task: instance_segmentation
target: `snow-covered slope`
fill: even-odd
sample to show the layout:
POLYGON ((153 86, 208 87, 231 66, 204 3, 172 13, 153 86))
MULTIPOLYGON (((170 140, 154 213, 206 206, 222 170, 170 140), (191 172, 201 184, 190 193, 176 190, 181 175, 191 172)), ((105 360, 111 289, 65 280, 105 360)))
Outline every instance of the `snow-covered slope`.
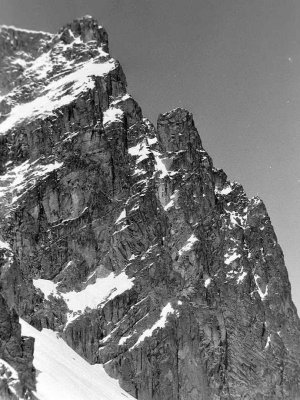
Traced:
POLYGON ((48 329, 44 329, 40 332, 21 319, 22 335, 35 337, 34 365, 37 371, 37 388, 35 393, 39 400, 117 400, 134 399, 120 388, 116 380, 109 377, 105 372, 102 365, 91 365, 87 362, 71 349, 57 333, 48 329))

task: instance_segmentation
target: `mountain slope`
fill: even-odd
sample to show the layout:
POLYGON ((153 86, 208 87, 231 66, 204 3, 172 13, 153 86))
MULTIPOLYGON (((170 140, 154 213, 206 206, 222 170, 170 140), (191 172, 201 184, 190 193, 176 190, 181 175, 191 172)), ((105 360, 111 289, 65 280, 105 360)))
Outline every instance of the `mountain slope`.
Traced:
POLYGON ((134 399, 123 391, 116 382, 106 374, 100 365, 91 365, 84 360, 73 351, 54 331, 45 329, 40 332, 28 324, 24 321, 21 322, 23 336, 30 336, 35 338, 35 349, 34 364, 37 370, 37 383, 36 396, 42 400, 54 399, 77 400, 85 399, 94 400, 117 400, 134 399))
MULTIPOLYGON (((122 388, 136 398, 143 400, 296 399, 300 399, 300 322, 291 299, 290 286, 283 256, 264 204, 259 198, 248 199, 241 185, 229 182, 224 172, 213 167, 212 160, 204 149, 192 116, 186 109, 176 109, 159 116, 156 127, 144 117, 139 106, 126 90, 126 80, 120 64, 109 56, 106 31, 92 18, 87 16, 67 25, 56 35, 20 31, 5 26, 0 33, 5 53, 1 61, 11 73, 1 78, 0 168, 1 294, 6 313, 0 325, 1 340, 0 357, 18 371, 20 382, 14 393, 6 384, 5 396, 34 396, 36 379, 33 340, 23 351, 25 339, 17 322, 18 315, 38 330, 44 328, 54 330, 81 356, 91 363, 101 364, 111 376, 118 379, 122 388), (11 356, 11 342, 16 353, 18 358, 11 356)), ((26 325, 31 336, 40 337, 37 333, 26 325)))

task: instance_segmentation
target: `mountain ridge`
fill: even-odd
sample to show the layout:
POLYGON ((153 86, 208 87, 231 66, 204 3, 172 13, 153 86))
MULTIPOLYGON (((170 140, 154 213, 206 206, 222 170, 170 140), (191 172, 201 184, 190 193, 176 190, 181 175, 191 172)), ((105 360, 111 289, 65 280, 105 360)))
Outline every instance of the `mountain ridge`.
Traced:
MULTIPOLYGON (((191 113, 181 107, 160 115, 156 127, 144 117, 139 106, 126 90, 126 78, 119 63, 109 57, 106 31, 91 17, 85 17, 68 24, 37 49, 39 57, 28 59, 30 65, 17 70, 18 80, 11 83, 12 74, 1 87, 12 89, 1 98, 1 170, 0 225, 2 236, 1 260, 1 294, 7 311, 6 320, 13 321, 18 331, 8 330, 2 344, 0 356, 20 373, 22 395, 31 396, 35 389, 33 340, 26 348, 17 323, 17 314, 38 329, 46 328, 56 330, 76 352, 91 363, 101 363, 110 375, 119 379, 121 386, 137 399, 284 399, 299 400, 300 374, 300 322, 290 296, 290 287, 282 253, 263 202, 258 198, 248 199, 241 185, 228 182, 225 172, 216 169, 203 147, 191 113), (14 357, 8 357, 10 347, 18 349, 19 359, 24 359, 21 370, 14 357), (20 112, 18 101, 25 99, 26 111, 20 112), (41 59, 44 49, 48 50, 47 60, 41 59), (49 106, 41 110, 47 99, 49 106)), ((4 64, 16 60, 3 57, 4 64)))

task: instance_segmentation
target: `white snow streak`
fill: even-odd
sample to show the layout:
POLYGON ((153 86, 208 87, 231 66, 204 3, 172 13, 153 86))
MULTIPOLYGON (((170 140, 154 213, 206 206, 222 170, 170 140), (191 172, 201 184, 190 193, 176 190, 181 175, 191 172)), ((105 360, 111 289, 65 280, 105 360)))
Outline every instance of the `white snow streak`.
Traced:
POLYGON ((148 337, 151 337, 153 333, 156 329, 160 329, 164 327, 165 327, 167 320, 168 315, 174 313, 178 313, 178 311, 174 310, 170 302, 162 309, 160 316, 160 319, 150 328, 145 330, 141 336, 139 337, 137 341, 129 350, 133 350, 136 347, 148 337))
POLYGON ((118 343, 120 345, 122 345, 133 335, 129 334, 131 335, 121 337, 118 343))
POLYGON ((117 219, 115 223, 116 224, 120 223, 120 222, 126 218, 126 210, 124 209, 121 213, 119 217, 117 219))
POLYGON ((190 251, 192 248, 195 242, 199 241, 193 233, 189 238, 184 246, 178 252, 180 256, 184 253, 190 251))
POLYGON ((236 253, 235 251, 233 254, 228 254, 227 252, 224 256, 224 263, 227 265, 231 264, 233 261, 241 257, 242 256, 236 253))
POLYGON ((259 275, 255 274, 254 277, 257 288, 257 290, 261 298, 261 300, 265 300, 265 299, 268 294, 268 285, 266 285, 266 287, 265 292, 262 291, 258 283, 258 279, 261 279, 259 275))

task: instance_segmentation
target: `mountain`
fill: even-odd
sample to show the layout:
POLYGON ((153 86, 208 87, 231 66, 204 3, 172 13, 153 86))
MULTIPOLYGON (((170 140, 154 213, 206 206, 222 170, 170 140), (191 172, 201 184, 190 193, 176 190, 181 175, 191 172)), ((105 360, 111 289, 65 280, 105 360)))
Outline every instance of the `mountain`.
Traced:
POLYGON ((0 113, 0 264, 1 270, 0 303, 0 399, 112 399, 135 398, 143 400, 254 400, 300 399, 300 322, 291 298, 290 285, 284 259, 264 203, 257 197, 248 199, 241 185, 227 180, 225 172, 216 168, 204 148, 190 112, 180 107, 159 116, 156 127, 143 116, 140 106, 127 92, 126 79, 120 64, 109 55, 107 32, 92 17, 86 16, 66 25, 56 35, 2 26, 0 34, 0 113))

